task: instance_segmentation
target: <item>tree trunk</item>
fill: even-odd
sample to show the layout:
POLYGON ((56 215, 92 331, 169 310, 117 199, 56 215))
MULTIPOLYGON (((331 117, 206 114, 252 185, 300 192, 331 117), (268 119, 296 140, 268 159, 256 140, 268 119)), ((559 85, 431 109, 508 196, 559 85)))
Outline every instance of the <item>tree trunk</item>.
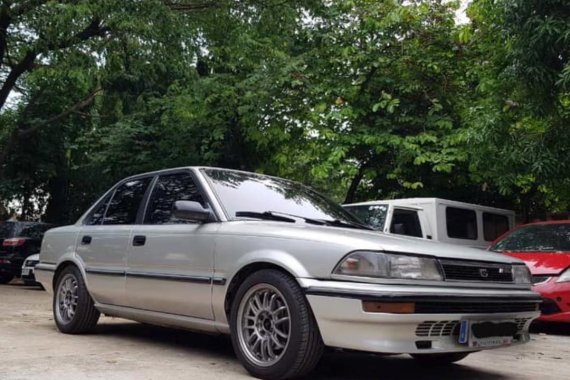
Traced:
POLYGON ((68 200, 69 180, 69 163, 66 157, 64 148, 58 154, 58 164, 56 168, 55 176, 51 178, 48 182, 47 190, 50 196, 46 209, 45 218, 45 222, 56 224, 65 224, 69 222, 69 204, 68 200))
POLYGON ((365 169, 367 168, 367 163, 363 163, 359 168, 358 172, 354 178, 352 180, 350 186, 348 190, 345 198, 344 203, 353 203, 355 198, 356 193, 361 182, 364 176, 365 169))

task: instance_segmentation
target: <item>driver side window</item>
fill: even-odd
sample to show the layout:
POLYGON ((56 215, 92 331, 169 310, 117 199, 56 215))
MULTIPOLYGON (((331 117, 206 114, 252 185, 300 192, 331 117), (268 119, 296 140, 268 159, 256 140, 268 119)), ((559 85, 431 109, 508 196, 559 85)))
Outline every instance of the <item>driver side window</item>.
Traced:
POLYGON ((194 181, 190 173, 178 173, 160 176, 153 190, 148 207, 145 219, 145 224, 170 224, 193 223, 195 222, 181 220, 176 218, 172 215, 174 203, 181 200, 192 201, 200 203, 204 208, 208 208, 206 203, 194 181))

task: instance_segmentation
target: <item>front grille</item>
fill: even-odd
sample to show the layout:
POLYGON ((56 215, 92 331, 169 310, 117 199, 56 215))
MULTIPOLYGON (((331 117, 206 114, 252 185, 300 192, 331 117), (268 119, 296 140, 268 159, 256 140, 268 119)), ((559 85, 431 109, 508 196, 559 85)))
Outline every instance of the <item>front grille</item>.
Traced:
POLYGON ((542 314, 547 315, 553 314, 561 312, 561 310, 557 304, 554 300, 544 298, 542 304, 541 302, 540 309, 542 314))
POLYGON ((532 302, 518 302, 514 303, 502 302, 489 302, 485 303, 471 302, 416 302, 416 313, 424 314, 465 313, 471 313, 475 314, 482 313, 504 313, 537 311, 536 303, 532 302))
POLYGON ((545 276, 533 275, 531 279, 532 284, 537 284, 545 282, 550 279, 550 276, 545 276))
POLYGON ((460 321, 427 321, 419 324, 416 329, 416 336, 421 337, 427 337, 450 336, 458 336, 460 327, 460 321))
MULTIPOLYGON (((454 336, 459 336, 460 328, 460 320, 453 320, 451 321, 426 321, 421 323, 417 325, 415 333, 417 337, 431 337, 454 336)), ((517 332, 522 333, 528 321, 533 318, 518 318, 514 320, 517 327, 517 332)))
POLYGON ((461 281, 497 282, 509 283, 513 282, 512 266, 508 264, 499 264, 479 262, 473 262, 445 261, 441 261, 444 274, 446 280, 461 281))

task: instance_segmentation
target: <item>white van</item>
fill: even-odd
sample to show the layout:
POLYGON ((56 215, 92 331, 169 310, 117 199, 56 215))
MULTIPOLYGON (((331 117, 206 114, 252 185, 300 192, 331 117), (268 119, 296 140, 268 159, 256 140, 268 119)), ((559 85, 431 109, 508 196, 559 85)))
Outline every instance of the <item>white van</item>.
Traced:
POLYGON ((515 218, 514 211, 436 198, 408 198, 382 201, 373 201, 342 205, 348 210, 375 229, 387 233, 398 234, 450 243, 483 248, 488 247, 492 241, 514 226, 515 218))

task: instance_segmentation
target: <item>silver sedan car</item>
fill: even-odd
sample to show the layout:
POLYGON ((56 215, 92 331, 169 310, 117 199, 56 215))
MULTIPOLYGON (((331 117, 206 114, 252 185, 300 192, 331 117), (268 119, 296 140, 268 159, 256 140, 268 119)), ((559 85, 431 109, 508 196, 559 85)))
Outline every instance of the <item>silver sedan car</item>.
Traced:
POLYGON ((78 334, 93 330, 101 313, 153 324, 231 335, 235 353, 252 376, 268 379, 288 379, 308 373, 319 360, 325 347, 384 353, 405 353, 422 362, 443 364, 458 361, 474 351, 528 342, 528 326, 538 314, 539 297, 531 291, 528 267, 516 259, 479 250, 378 233, 367 228, 337 204, 302 184, 270 176, 218 168, 186 167, 143 174, 123 179, 102 196, 74 225, 53 229, 45 235, 35 276, 52 293, 55 324, 63 333, 78 334))

